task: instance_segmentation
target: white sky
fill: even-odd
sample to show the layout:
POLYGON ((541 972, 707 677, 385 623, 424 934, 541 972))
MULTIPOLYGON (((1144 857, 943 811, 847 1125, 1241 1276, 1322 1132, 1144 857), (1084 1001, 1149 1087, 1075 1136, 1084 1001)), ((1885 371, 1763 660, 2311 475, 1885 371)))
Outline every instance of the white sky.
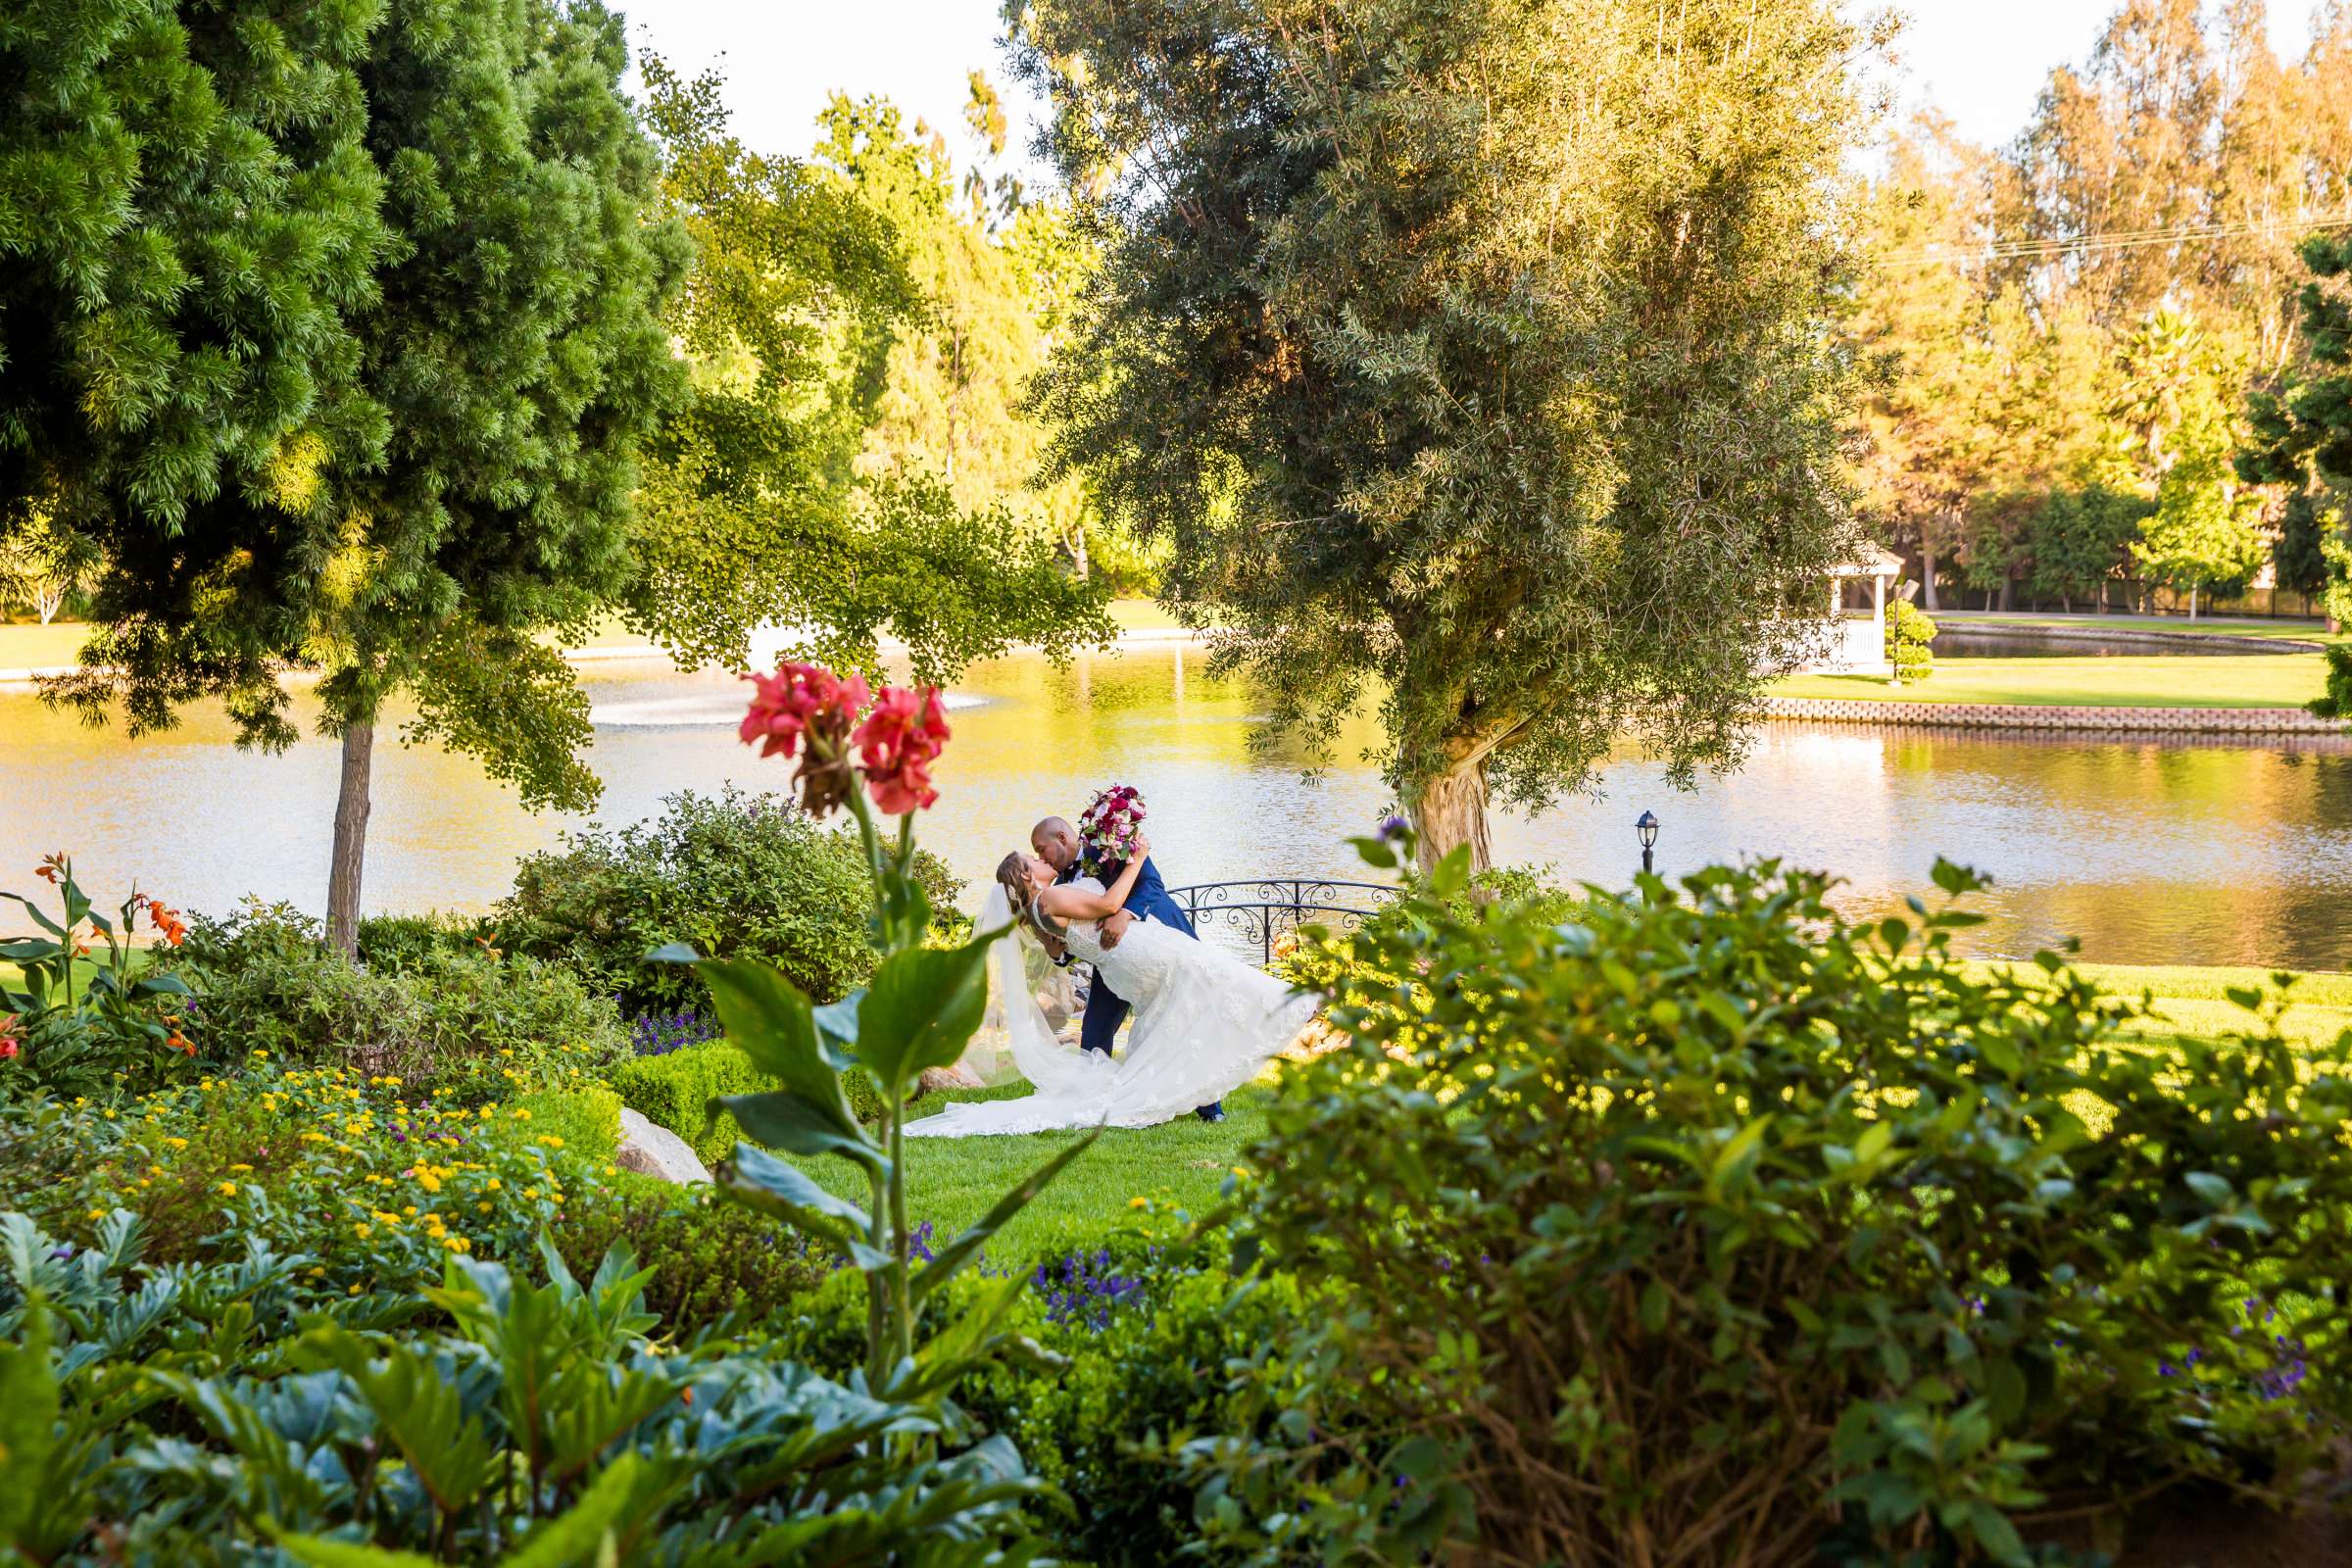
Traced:
MULTIPOLYGON (((804 151, 813 139, 812 119, 834 87, 858 95, 880 92, 947 133, 960 165, 973 151, 960 120, 968 70, 983 68, 1005 93, 1015 155, 1025 146, 1038 107, 1008 90, 996 41, 1000 26, 997 0, 622 0, 634 46, 655 48, 687 73, 720 65, 737 134, 758 151, 781 153, 804 151)), ((1892 78, 1906 105, 1931 97, 1971 140, 2004 143, 2022 127, 2051 68, 2083 59, 2117 0, 1909 0, 1897 7, 1910 17, 1892 78)), ((2284 59, 2298 58, 2308 36, 2309 0, 2272 0, 2273 45, 2284 59)), ((1854 13, 1878 10, 1880 0, 1845 0, 1854 13)))

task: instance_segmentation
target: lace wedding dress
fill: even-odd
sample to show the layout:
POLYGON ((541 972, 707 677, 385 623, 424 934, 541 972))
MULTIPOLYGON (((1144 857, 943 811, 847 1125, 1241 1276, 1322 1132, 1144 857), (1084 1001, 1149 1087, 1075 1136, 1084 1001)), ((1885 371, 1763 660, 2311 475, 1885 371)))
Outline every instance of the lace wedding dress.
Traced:
MULTIPOLYGON (((1247 1082, 1307 1025, 1319 1001, 1173 927, 1137 917, 1114 948, 1102 950, 1096 922, 1072 922, 1064 941, 1071 956, 1094 964, 1097 979, 1133 1005, 1126 1052, 1115 1059, 1057 1039, 1040 1003, 1032 956, 1043 953, 1025 927, 998 940, 990 956, 991 1013, 964 1063, 986 1082, 1006 1077, 1000 1052, 1009 1052, 1012 1068, 1037 1091, 1020 1099, 959 1103, 906 1125, 906 1136, 947 1137, 1031 1132, 1098 1126, 1143 1127, 1186 1115, 1247 1082)), ((982 932, 1010 922, 1010 906, 999 887, 979 919, 982 932)), ((1084 878, 1074 885, 1101 892, 1102 883, 1084 878)))

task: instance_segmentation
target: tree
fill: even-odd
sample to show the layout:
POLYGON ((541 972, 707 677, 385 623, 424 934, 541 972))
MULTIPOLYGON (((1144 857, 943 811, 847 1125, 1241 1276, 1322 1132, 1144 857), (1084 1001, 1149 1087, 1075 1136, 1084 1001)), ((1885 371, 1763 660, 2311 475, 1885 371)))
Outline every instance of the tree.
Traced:
POLYGON ((46 509, 35 511, 29 519, 13 531, 0 531, 0 593, 29 607, 44 626, 56 618, 68 601, 87 580, 91 567, 88 540, 57 525, 46 509))
POLYGON ((2104 598, 2107 583, 2130 557, 2131 549, 2154 509, 2144 498, 2101 484, 2052 489, 2027 524, 2032 563, 2027 586, 2038 598, 2056 597, 2069 612, 2077 599, 2104 598))
POLYGON ((411 688, 419 713, 410 733, 473 753, 531 803, 584 808, 596 783, 573 754, 587 735, 586 704, 562 658, 538 634, 579 632, 626 581, 634 450, 678 390, 660 309, 684 273, 689 246, 675 223, 646 223, 656 161, 618 85, 626 61, 618 21, 589 0, 559 10, 535 0, 391 0, 358 70, 367 112, 365 147, 384 182, 383 219, 392 236, 368 296, 346 316, 359 349, 357 375, 386 432, 379 456, 363 462, 328 441, 289 444, 267 496, 239 496, 165 562, 116 552, 90 668, 63 690, 93 710, 122 700, 136 729, 168 721, 170 705, 208 690, 223 692, 247 741, 279 749, 294 739, 277 671, 297 663, 321 669, 322 723, 344 743, 328 901, 329 934, 349 952, 356 944, 374 723, 391 691, 411 688))
MULTIPOLYGON (((376 216, 381 181, 361 141, 367 122, 357 73, 378 7, 374 0, 327 0, 300 7, 220 0, 191 28, 165 0, 56 0, 0 12, 0 536, 42 558, 107 562, 100 607, 136 605, 135 575, 157 560, 203 549, 224 517, 274 505, 278 488, 329 447, 356 464, 369 461, 383 441, 381 416, 356 385, 358 347, 344 317, 371 296, 385 234, 376 216)), ((280 527, 315 549, 319 536, 280 513, 280 527)), ((235 657, 208 648, 208 662, 235 657)))
POLYGON ((2286 491, 2288 524, 2278 556, 2282 582, 2294 573, 2293 587, 2314 583, 2325 597, 2330 621, 2340 621, 2352 607, 2352 544, 2345 539, 2345 494, 2352 489, 2352 293, 2344 281, 2352 271, 2352 233, 2311 235, 2299 249, 2309 275, 2297 294, 2299 346, 2304 360, 2300 371, 2276 390, 2257 390, 2249 399, 2245 441, 2232 462, 2236 475, 2247 483, 2286 491))
POLYGON ((645 61, 649 121, 662 139, 663 199, 697 243, 698 265, 669 320, 686 354, 692 392, 652 444, 637 520, 635 574, 622 599, 627 619, 689 662, 747 663, 753 632, 764 624, 802 628, 795 652, 830 664, 874 669, 883 629, 906 639, 924 677, 938 680, 970 661, 1035 642, 1059 659, 1081 640, 1110 636, 1102 586, 1073 581, 1054 562, 1049 542, 996 503, 966 510, 937 471, 919 464, 862 469, 858 461, 879 418, 900 346, 926 311, 904 230, 845 168, 760 155, 728 135, 716 77, 683 78, 656 57, 645 61))
POLYGON ((2241 362, 2204 329, 2191 314, 2167 304, 2150 313, 2121 350, 2128 393, 2115 415, 2132 461, 2151 479, 2157 504, 2132 547, 2133 558, 2148 576, 2188 593, 2190 619, 2196 617, 2199 592, 2207 584, 2243 582, 2261 564, 2268 547, 2260 531, 2260 496, 2242 486, 2230 463, 2241 442, 2234 403, 2244 379, 2241 362))
POLYGON ((1824 0, 1688 6, 1480 0, 1065 0, 1014 12, 1017 69, 1053 95, 1053 149, 1105 256, 1081 322, 1047 373, 1043 401, 1058 425, 1050 472, 1085 471, 1109 509, 1174 545, 1165 597, 1186 616, 1217 628, 1220 663, 1262 679, 1275 725, 1323 739, 1373 690, 1393 743, 1387 768, 1433 858, 1462 845, 1484 864, 1490 789, 1529 806, 1584 784, 1613 742, 1628 734, 1665 758, 1678 778, 1740 756, 1762 669, 1798 652, 1793 607, 1818 603, 1824 574, 1856 541, 1836 460, 1852 366, 1827 329, 1843 274, 1844 159, 1858 132, 1845 62, 1866 40, 1824 0))

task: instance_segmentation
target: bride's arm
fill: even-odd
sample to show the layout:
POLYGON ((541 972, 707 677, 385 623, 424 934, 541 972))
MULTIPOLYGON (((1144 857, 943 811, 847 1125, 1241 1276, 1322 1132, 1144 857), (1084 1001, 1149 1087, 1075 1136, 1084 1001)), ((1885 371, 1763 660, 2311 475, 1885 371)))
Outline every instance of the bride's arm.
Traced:
POLYGON ((1123 907, 1134 887, 1149 852, 1148 842, 1139 840, 1119 876, 1108 889, 1097 894, 1071 885, 1056 885, 1039 894, 1039 906, 1047 912, 1065 919, 1096 920, 1103 918, 1123 907))

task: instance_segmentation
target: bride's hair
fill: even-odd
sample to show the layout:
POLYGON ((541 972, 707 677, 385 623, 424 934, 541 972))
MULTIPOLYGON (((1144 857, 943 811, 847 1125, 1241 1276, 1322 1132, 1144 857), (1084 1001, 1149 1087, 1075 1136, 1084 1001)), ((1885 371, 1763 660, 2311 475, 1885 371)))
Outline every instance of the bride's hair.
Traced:
POLYGON ((1016 919, 1037 935, 1053 940, 1060 940, 1060 933, 1050 930, 1035 904, 1035 890, 1029 879, 1026 857, 1016 851, 1006 856, 997 868, 996 881, 1004 893, 1016 919))

